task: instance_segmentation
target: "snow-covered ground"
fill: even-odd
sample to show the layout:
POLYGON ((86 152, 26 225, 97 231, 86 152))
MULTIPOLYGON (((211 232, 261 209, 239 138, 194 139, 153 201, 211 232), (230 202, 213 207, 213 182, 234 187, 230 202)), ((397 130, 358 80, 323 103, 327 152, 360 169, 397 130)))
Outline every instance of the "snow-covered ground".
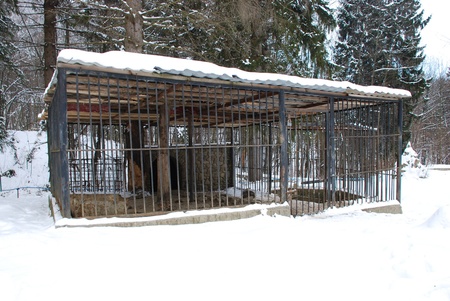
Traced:
POLYGON ((0 153, 0 173, 13 166, 18 176, 11 178, 2 178, 3 190, 14 189, 0 193, 0 301, 17 300, 396 300, 450 300, 450 197, 447 186, 450 182, 450 171, 430 169, 426 178, 421 178, 414 168, 405 168, 402 185, 404 215, 366 213, 356 208, 331 209, 317 215, 298 218, 259 216, 246 220, 175 226, 155 226, 132 228, 97 227, 91 228, 56 228, 49 212, 47 192, 32 188, 19 190, 19 198, 15 186, 44 187, 48 181, 42 154, 37 150, 32 164, 21 159, 36 144, 44 151, 47 145, 39 145, 46 135, 38 137, 32 132, 17 132, 17 139, 29 142, 17 144, 17 160, 11 158, 11 152, 0 153))

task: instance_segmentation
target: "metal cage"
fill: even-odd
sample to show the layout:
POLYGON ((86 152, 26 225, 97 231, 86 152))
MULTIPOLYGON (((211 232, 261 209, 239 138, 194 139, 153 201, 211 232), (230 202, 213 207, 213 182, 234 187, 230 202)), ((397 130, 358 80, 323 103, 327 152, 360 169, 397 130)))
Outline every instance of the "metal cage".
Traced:
POLYGON ((60 202, 65 216, 80 217, 153 215, 167 212, 241 206, 256 203, 290 202, 292 215, 315 213, 332 206, 343 206, 363 202, 378 202, 400 199, 399 189, 400 183, 397 174, 401 141, 401 100, 351 96, 278 86, 232 83, 224 81, 192 80, 174 76, 149 76, 71 68, 58 68, 58 86, 49 96, 48 123, 51 182, 52 192, 60 202))

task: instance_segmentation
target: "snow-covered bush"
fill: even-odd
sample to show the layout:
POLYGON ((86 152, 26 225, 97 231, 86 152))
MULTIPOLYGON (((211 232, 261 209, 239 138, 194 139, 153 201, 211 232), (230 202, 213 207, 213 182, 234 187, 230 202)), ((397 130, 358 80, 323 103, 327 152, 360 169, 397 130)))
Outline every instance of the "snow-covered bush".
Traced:
POLYGON ((411 142, 408 142, 407 146, 402 156, 402 173, 405 174, 405 173, 417 175, 420 178, 427 178, 428 176, 428 168, 425 166, 421 164, 419 157, 417 153, 412 147, 410 143, 411 142))

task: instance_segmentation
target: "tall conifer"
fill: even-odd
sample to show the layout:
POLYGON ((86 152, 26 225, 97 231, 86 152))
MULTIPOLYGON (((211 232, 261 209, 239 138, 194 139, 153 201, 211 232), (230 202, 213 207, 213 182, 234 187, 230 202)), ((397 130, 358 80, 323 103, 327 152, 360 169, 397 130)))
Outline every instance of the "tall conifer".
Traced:
POLYGON ((336 75, 337 79, 348 80, 363 85, 381 85, 396 88, 401 88, 411 91, 412 95, 411 99, 404 101, 403 132, 403 148, 411 138, 410 129, 414 117, 412 113, 420 98, 423 94, 428 84, 422 68, 422 64, 425 58, 423 48, 420 44, 420 33, 430 19, 425 17, 419 0, 341 0, 341 5, 338 11, 339 38, 336 44, 335 58, 338 68, 336 75))

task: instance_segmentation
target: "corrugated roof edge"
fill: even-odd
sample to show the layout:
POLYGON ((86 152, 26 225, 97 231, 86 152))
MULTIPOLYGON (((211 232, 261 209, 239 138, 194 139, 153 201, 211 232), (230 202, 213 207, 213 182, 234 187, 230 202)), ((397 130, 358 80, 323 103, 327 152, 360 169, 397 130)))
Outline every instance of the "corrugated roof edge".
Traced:
MULTIPOLYGON (((379 86, 363 86, 344 81, 334 81, 321 79, 305 78, 282 74, 249 72, 238 69, 219 66, 212 63, 200 61, 155 55, 143 54, 120 51, 113 51, 102 53, 96 53, 73 49, 65 49, 60 52, 57 61, 61 63, 88 66, 92 66, 145 73, 160 73, 190 77, 213 79, 218 79, 233 82, 238 82, 307 89, 320 91, 344 93, 352 95, 398 98, 406 98, 411 97, 411 93, 407 90, 397 89, 379 86)), ((49 86, 56 83, 53 81, 49 86)))

